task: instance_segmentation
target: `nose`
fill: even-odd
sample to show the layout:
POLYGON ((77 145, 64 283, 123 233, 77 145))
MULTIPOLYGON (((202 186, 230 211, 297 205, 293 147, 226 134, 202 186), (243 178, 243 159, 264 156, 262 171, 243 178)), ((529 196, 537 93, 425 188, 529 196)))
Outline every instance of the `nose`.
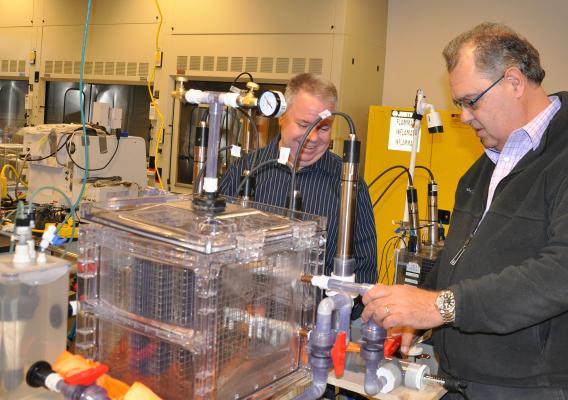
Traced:
POLYGON ((463 123, 469 125, 474 118, 472 113, 470 109, 466 107, 464 107, 461 111, 460 118, 463 123))
POLYGON ((319 126, 317 126, 313 128, 309 134, 306 140, 307 141, 309 142, 314 141, 317 139, 319 128, 319 126))

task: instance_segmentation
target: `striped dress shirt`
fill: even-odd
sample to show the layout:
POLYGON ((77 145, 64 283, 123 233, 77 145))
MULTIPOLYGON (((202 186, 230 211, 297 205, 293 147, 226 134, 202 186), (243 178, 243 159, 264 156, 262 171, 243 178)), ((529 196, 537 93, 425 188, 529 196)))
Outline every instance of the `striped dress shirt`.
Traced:
MULTIPOLYGON (((330 275, 333 270, 333 260, 335 256, 337 247, 340 194, 340 183, 342 164, 341 158, 327 150, 316 163, 300 169, 296 178, 302 198, 302 211, 327 217, 327 239, 325 261, 325 274, 330 275)), ((373 212, 368 189, 364 182, 360 177, 358 187, 356 221, 354 232, 353 252, 356 262, 355 273, 357 282, 366 283, 377 283, 377 269, 376 232, 373 212)), ((261 168, 255 173, 256 180, 255 201, 284 208, 290 191, 291 174, 288 167, 277 163, 272 163, 261 168)), ((231 196, 237 196, 236 191, 240 183, 244 165, 250 166, 252 155, 248 155, 233 163, 221 180, 219 191, 223 194, 231 196)), ((279 136, 266 147, 258 150, 256 165, 268 160, 273 160, 279 157, 279 136)))
POLYGON ((561 106, 558 96, 550 96, 551 104, 524 126, 512 132, 505 144, 501 152, 494 149, 485 149, 487 155, 496 165, 490 182, 485 212, 488 210, 492 202, 495 190, 502 179, 506 177, 512 170, 515 166, 528 152, 537 148, 547 127, 554 116, 561 106))

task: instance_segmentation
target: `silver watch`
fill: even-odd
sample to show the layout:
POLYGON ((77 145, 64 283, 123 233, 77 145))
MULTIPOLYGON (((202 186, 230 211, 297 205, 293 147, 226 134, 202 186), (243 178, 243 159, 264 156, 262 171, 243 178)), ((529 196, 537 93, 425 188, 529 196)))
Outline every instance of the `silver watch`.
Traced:
POLYGON ((442 290, 438 295, 435 301, 435 305, 443 320, 444 324, 452 324, 455 320, 455 297, 453 292, 449 290, 442 290))

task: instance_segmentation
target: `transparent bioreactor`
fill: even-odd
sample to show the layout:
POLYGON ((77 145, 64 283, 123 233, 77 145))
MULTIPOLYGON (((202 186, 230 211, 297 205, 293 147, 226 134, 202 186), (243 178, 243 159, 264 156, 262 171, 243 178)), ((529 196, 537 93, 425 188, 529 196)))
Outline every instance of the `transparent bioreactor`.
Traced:
POLYGON ((305 333, 314 323, 318 291, 298 280, 302 274, 322 274, 325 244, 325 222, 323 218, 295 212, 291 219, 289 211, 259 204, 243 207, 235 200, 227 199, 226 210, 216 214, 194 210, 190 196, 163 196, 131 200, 118 200, 82 206, 82 219, 88 221, 80 234, 78 271, 80 304, 76 346, 78 352, 107 364, 111 375, 128 383, 143 382, 164 399, 258 399, 271 397, 305 381, 308 376, 305 333))

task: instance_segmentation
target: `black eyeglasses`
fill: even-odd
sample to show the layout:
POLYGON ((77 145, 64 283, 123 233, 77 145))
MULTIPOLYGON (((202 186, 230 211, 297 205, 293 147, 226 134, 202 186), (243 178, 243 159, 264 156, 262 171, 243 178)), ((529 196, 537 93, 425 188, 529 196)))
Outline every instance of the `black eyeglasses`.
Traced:
POLYGON ((475 104, 488 92, 495 86, 504 79, 505 75, 502 75, 499 79, 494 82, 486 89, 474 97, 475 98, 469 99, 465 98, 465 99, 454 100, 454 104, 461 109, 467 108, 465 109, 475 110, 475 104))

